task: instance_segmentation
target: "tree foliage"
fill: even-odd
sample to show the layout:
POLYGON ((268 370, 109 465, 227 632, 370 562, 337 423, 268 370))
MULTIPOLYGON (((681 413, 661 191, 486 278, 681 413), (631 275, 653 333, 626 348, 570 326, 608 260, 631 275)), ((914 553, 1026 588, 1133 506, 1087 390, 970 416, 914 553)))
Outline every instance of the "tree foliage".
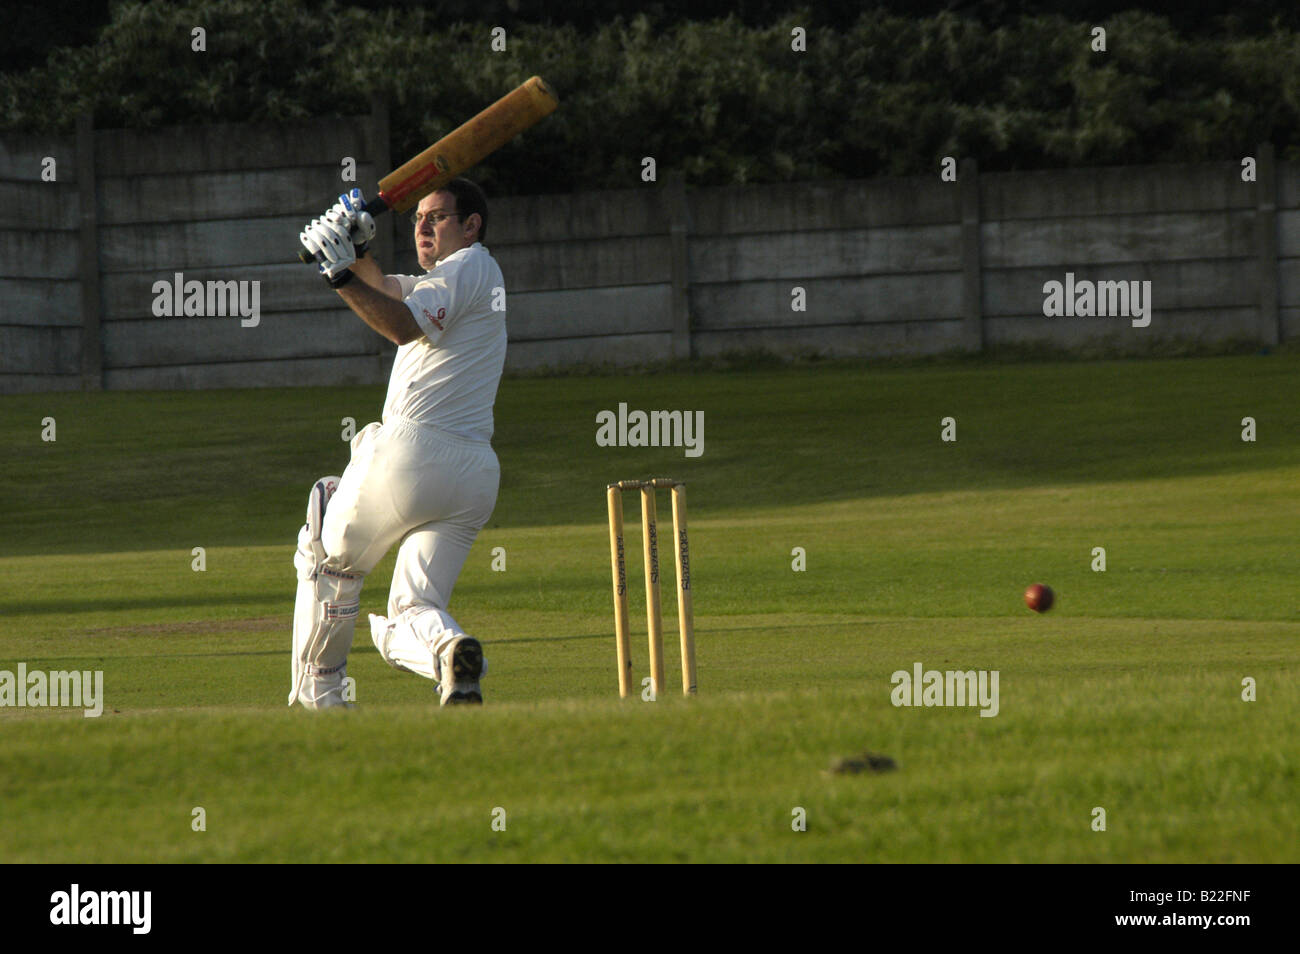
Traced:
POLYGON ((561 110, 475 171, 498 194, 627 187, 638 183, 642 156, 654 156, 660 172, 680 170, 695 184, 756 183, 933 172, 942 156, 974 157, 986 170, 1237 158, 1270 139, 1287 159, 1300 157, 1300 33, 1276 23, 1272 32, 1182 33, 1165 17, 1139 12, 1117 13, 1098 24, 1053 15, 1021 15, 1000 25, 948 12, 917 18, 872 8, 842 28, 803 8, 757 25, 735 16, 687 22, 640 16, 586 28, 570 23, 519 23, 508 29, 506 52, 491 52, 489 25, 447 21, 435 9, 400 7, 377 10, 290 0, 194 0, 179 4, 121 2, 93 47, 56 49, 42 67, 0 78, 0 103, 6 129, 68 129, 84 110, 102 127, 140 127, 364 115, 374 93, 389 103, 393 158, 411 155, 535 72, 546 77, 561 95, 561 110), (1107 29, 1107 53, 1092 51, 1089 31, 1097 24, 1107 29), (793 28, 807 29, 807 53, 790 49, 793 28), (207 52, 191 51, 191 30, 205 28, 207 52))

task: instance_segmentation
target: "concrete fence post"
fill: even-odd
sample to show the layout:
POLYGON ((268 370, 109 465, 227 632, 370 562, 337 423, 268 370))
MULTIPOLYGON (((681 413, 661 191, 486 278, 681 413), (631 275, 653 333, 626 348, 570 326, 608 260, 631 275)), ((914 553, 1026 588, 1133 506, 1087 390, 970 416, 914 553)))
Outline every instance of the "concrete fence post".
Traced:
POLYGON ((1270 143, 1262 143, 1258 149, 1256 174, 1257 180, 1256 232, 1258 301, 1258 333, 1260 345, 1276 346, 1281 338, 1278 278, 1279 265, 1276 199, 1277 191, 1277 177, 1274 146, 1270 143))
MULTIPOLYGON (((376 180, 391 171, 389 136, 389 114, 386 100, 378 92, 370 96, 370 112, 367 133, 367 153, 374 167, 374 176, 376 180)), ((374 258, 386 269, 395 271, 395 229, 399 224, 397 214, 386 214, 376 218, 376 236, 372 243, 374 258)), ((375 352, 379 363, 377 380, 381 382, 387 379, 392 356, 397 347, 381 335, 376 335, 375 352)), ((374 199, 373 193, 367 199, 374 199)))
POLYGON ((93 116, 87 112, 77 117, 75 145, 79 210, 78 275, 80 287, 81 328, 81 381, 83 390, 100 390, 103 386, 103 370, 100 301, 100 277, 93 116))
POLYGON ((690 359, 692 352, 689 306, 689 257, 688 238, 690 225, 684 178, 681 172, 673 172, 667 180, 665 193, 666 213, 670 224, 672 293, 671 298, 671 356, 673 360, 685 361, 690 359))
POLYGON ((980 352, 984 349, 982 313, 982 272, 980 236, 981 218, 978 166, 975 159, 964 159, 960 162, 958 175, 961 209, 962 303, 962 340, 965 351, 980 352))

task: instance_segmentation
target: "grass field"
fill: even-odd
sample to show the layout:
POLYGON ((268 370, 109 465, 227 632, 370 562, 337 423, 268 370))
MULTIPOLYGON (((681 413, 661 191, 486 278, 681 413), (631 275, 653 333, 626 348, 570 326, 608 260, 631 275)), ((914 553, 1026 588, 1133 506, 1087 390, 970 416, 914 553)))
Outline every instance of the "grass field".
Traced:
MULTIPOLYGON (((294 539, 311 481, 346 465, 342 418, 375 419, 384 389, 32 395, 0 399, 2 534, 0 538, 0 670, 103 670, 106 702, 98 720, 69 709, 0 708, 0 862, 483 861, 1300 862, 1300 589, 1296 584, 1300 492, 1300 355, 1116 362, 886 366, 828 364, 687 374, 506 379, 496 408, 502 496, 463 573, 450 609, 485 645, 491 665, 482 709, 440 711, 427 681, 385 667, 360 626, 350 662, 359 708, 318 715, 287 707, 294 539), (700 690, 698 699, 617 700, 603 485, 613 478, 672 475, 688 482, 700 690), (619 406, 703 410, 705 450, 596 447, 595 413, 619 406), (892 672, 923 668, 998 671, 1000 709, 892 706, 892 672), (894 758, 896 771, 841 775, 831 764, 869 750, 894 758), (1036 579, 1056 588, 1058 607, 1039 617, 1022 606, 1021 591, 1036 579), (941 418, 956 418, 957 441, 941 441, 941 418), (1245 416, 1257 421, 1256 441, 1241 440, 1245 416), (40 439, 45 417, 56 419, 56 441, 40 439), (1105 547, 1106 571, 1093 571, 1093 547, 1105 547), (491 570, 495 547, 506 549, 506 571, 491 570), (193 547, 205 548, 206 570, 193 571, 193 547), (1256 680, 1257 701, 1242 700, 1244 679, 1256 680), (191 829, 195 807, 206 811, 206 831, 191 829), (1106 831, 1092 830, 1096 807, 1106 810, 1106 831)), ((638 521, 628 501, 629 571, 637 678, 646 674, 638 521)), ((361 612, 381 611, 392 566, 391 554, 368 579, 361 612)), ((664 572, 669 688, 678 684, 671 574, 664 572)))

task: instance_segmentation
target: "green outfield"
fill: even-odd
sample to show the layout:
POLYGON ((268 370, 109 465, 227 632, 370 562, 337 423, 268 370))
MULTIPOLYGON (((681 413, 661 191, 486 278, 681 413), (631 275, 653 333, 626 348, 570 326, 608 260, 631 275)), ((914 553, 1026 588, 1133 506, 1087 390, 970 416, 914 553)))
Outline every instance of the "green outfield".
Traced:
MULTIPOLYGON (((345 416, 361 426, 378 416, 384 388, 37 395, 0 398, 2 533, 0 537, 0 670, 103 670, 104 715, 85 719, 79 709, 0 707, 0 862, 485 861, 1300 862, 1300 587, 1296 586, 1300 496, 1300 354, 1169 360, 1041 363, 827 364, 690 373, 506 379, 496 409, 502 495, 465 568, 450 609, 486 646, 485 707, 440 711, 427 681, 385 667, 360 625, 351 659, 358 709, 317 714, 287 708, 294 541, 311 482, 346 465, 345 416), (679 698, 671 570, 663 588, 670 693, 656 703, 617 699, 604 486, 610 479, 673 476, 688 482, 700 692, 694 701, 679 698), (595 414, 619 407, 704 411, 704 454, 691 458, 680 448, 598 448, 595 414), (923 668, 999 673, 998 715, 985 718, 976 707, 895 707, 891 674, 923 668), (1020 594, 1034 580, 1054 586, 1059 605, 1043 617, 1026 610, 1020 594), (831 766, 868 750, 894 759, 895 771, 844 773, 831 766), (940 440, 944 417, 955 418, 956 441, 940 440), (1256 441, 1242 441, 1243 417, 1255 419, 1256 441), (54 418, 55 441, 42 441, 43 419, 54 418)), ((647 674, 638 517, 627 501, 635 673, 647 674)), ((382 612, 393 555, 368 579, 361 612, 382 612)))

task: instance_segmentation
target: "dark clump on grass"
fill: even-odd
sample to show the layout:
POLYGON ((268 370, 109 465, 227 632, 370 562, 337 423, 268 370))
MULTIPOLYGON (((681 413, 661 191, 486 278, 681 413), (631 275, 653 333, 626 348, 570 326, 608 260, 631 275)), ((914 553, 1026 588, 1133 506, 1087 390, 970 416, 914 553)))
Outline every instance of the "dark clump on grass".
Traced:
POLYGON ((831 774, 861 774, 865 772, 881 773, 897 769, 897 763, 891 757, 865 750, 861 755, 853 757, 838 758, 832 761, 830 768, 831 774))

